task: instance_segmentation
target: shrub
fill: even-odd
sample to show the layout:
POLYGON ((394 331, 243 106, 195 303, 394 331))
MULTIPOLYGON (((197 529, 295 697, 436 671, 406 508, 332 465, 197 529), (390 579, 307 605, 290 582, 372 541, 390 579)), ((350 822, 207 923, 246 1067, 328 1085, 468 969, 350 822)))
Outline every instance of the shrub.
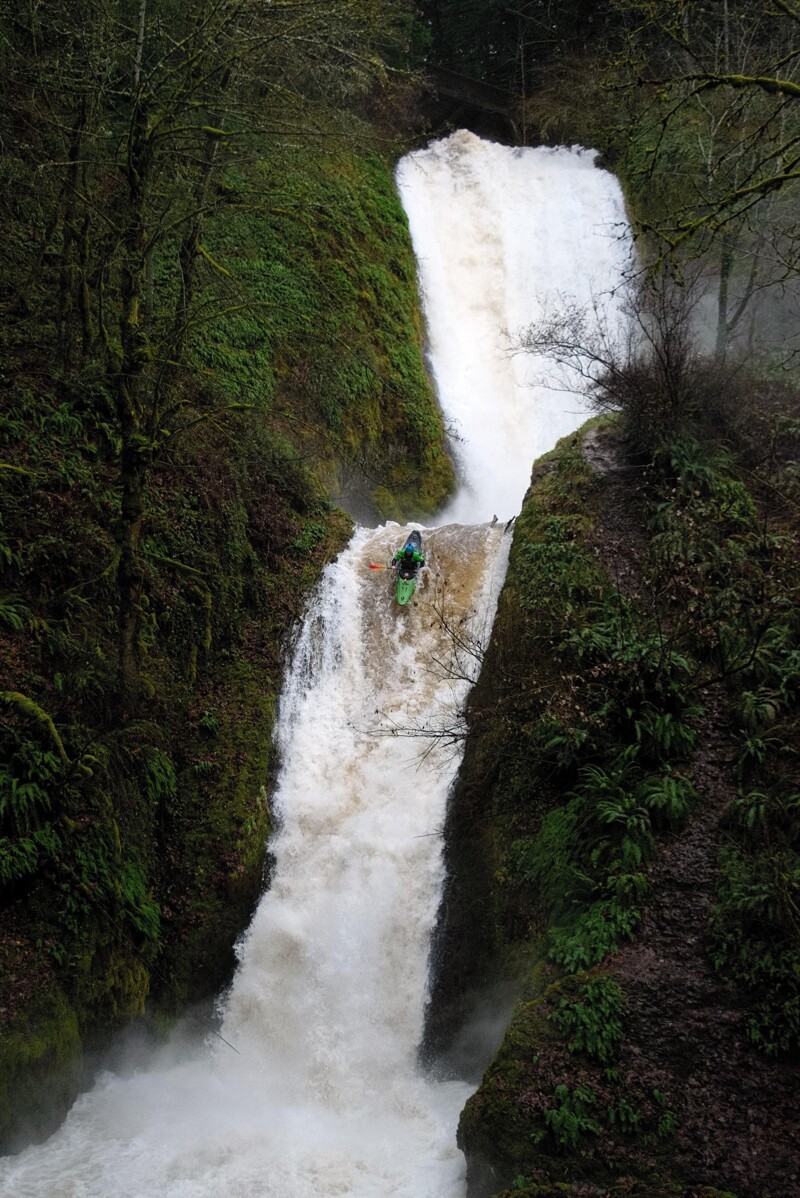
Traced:
POLYGON ((550 1019, 560 1031, 573 1037, 569 1044, 570 1051, 582 1053, 606 1065, 610 1060, 622 1035, 623 994, 617 982, 608 977, 593 978, 581 988, 576 999, 562 999, 550 1019))

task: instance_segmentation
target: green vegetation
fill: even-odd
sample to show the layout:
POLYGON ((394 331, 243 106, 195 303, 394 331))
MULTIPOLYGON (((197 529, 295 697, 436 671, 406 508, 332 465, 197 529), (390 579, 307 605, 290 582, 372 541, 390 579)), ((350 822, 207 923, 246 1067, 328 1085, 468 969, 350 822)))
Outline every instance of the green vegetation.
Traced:
MULTIPOLYGON (((616 973, 615 954, 634 938, 652 895, 653 867, 669 841, 702 816, 719 851, 718 889, 706 932, 711 960, 725 981, 735 983, 743 1036, 767 1056, 793 1055, 798 1049, 798 982, 797 739, 800 723, 797 665, 799 564, 795 526, 796 397, 788 390, 752 380, 749 399, 735 386, 710 419, 689 391, 666 423, 650 423, 636 393, 612 377, 602 406, 620 409, 618 418, 602 417, 541 461, 517 529, 491 646, 469 711, 472 734, 454 810, 487 852, 492 895, 482 906, 490 928, 483 941, 483 967, 528 959, 529 979, 500 1051, 462 1116, 459 1138, 469 1159, 488 1159, 515 1192, 539 1192, 531 1177, 611 1184, 623 1173, 647 1194, 674 1194, 696 1166, 669 1147, 686 1117, 681 1069, 664 1074, 649 1061, 647 1043, 628 1029, 629 972, 616 973), (635 503, 638 515, 625 514, 627 593, 616 586, 602 538, 610 504, 635 503), (731 761, 724 790, 697 771, 696 759, 711 729, 731 761), (605 446, 610 462, 629 464, 622 481, 590 470, 580 448, 587 435, 605 446), (483 802, 468 805, 477 778, 483 802), (703 808, 716 803, 715 821, 703 808)), ((469 885, 488 885, 478 874, 469 885)))
MULTIPOLYGON (((516 607, 530 672, 527 678, 498 670, 502 709, 510 711, 522 687, 527 701, 523 718, 511 726, 512 748, 504 753, 498 788, 505 849, 500 874, 509 895, 522 891, 547 926, 550 958, 572 971, 594 965, 634 932, 647 891, 646 868, 660 836, 684 825, 696 795, 685 765, 695 743, 694 721, 699 714, 688 660, 664 635, 653 615, 640 610, 611 584, 586 544, 594 488, 576 438, 560 451, 519 520, 504 603, 516 607)), ((501 607, 499 638, 511 612, 501 607)), ((504 727, 487 733, 489 738, 509 735, 504 727)), ((487 672, 490 679, 496 667, 490 659, 487 672)))
POLYGON ((270 816, 262 791, 269 774, 270 732, 280 678, 282 642, 320 568, 347 538, 350 521, 334 510, 288 443, 244 415, 231 419, 228 434, 239 433, 236 453, 204 423, 154 473, 143 546, 145 566, 139 653, 146 694, 134 718, 120 719, 116 646, 113 523, 116 494, 107 443, 82 395, 61 384, 59 404, 42 394, 4 426, 8 449, 26 469, 4 477, 5 582, 13 599, 1 642, 4 670, 18 689, 4 692, 0 760, 0 874, 3 898, 4 1026, 2 1072, 7 1080, 0 1121, 7 1136, 27 1113, 18 1091, 22 1073, 44 1121, 47 1090, 59 1101, 67 1099, 79 1073, 70 1056, 102 1029, 143 1013, 148 1000, 169 1011, 220 987, 232 965, 232 946, 257 897, 270 816), (50 412, 72 415, 70 439, 49 440, 50 412), (37 1019, 33 999, 51 993, 59 1018, 37 1019), (66 1081, 43 1082, 56 1067, 66 1081))
POLYGON ((337 502, 365 515, 419 516, 440 505, 454 483, 440 418, 422 362, 420 321, 408 227, 392 182, 394 96, 380 51, 401 67, 417 26, 389 4, 287 3, 274 11, 226 2, 186 10, 138 4, 134 21, 114 3, 85 21, 62 4, 21 14, 1 4, 4 52, 0 124, 6 263, 0 295, 0 677, 0 975, 0 1140, 9 1144, 32 1113, 42 1133, 75 1091, 82 1051, 133 1017, 164 1018, 220 990, 234 965, 233 947, 260 893, 270 815, 271 736, 286 639, 322 569, 346 542, 352 523, 337 502), (382 127, 367 124, 357 112, 367 98, 382 127))
MULTIPOLYGON (((753 1042, 772 1055, 800 1046, 800 932, 797 919, 800 873, 796 819, 797 793, 796 743, 800 728, 798 658, 800 631, 797 600, 800 572, 793 536, 775 502, 791 495, 791 465, 776 463, 771 488, 778 484, 779 492, 766 491, 758 508, 742 481, 731 477, 733 463, 728 455, 707 455, 698 445, 678 445, 671 461, 678 474, 670 501, 657 506, 652 544, 656 575, 685 619, 684 635, 696 657, 726 686, 739 792, 725 817, 730 843, 722 850, 719 901, 711 921, 712 955, 716 966, 750 989, 752 1008, 747 1027, 753 1042)), ((783 421, 783 457, 795 450, 796 427, 783 421)))
POLYGON ((81 1048, 133 1016, 167 1016, 225 984, 235 941, 258 895, 269 828, 270 739, 285 640, 310 588, 350 533, 340 502, 359 514, 401 519, 437 509, 454 483, 424 363, 407 227, 390 179, 396 121, 416 121, 406 69, 421 55, 509 90, 518 139, 593 143, 620 172, 652 273, 633 300, 641 335, 626 357, 583 339, 582 312, 568 308, 548 331, 592 375, 602 419, 543 459, 517 530, 492 644, 468 713, 471 737, 454 804, 465 972, 524 966, 526 985, 502 1048, 462 1119, 460 1140, 472 1158, 486 1157, 516 1194, 563 1195, 575 1179, 647 1198, 672 1198, 706 1171, 697 1124, 678 1142, 691 1113, 680 1061, 654 1061, 635 1021, 654 1035, 660 1011, 625 961, 658 894, 659 865, 700 822, 719 863, 712 910, 699 930, 753 1061, 784 1059, 800 1049, 800 773, 800 563, 797 538, 799 409, 781 330, 760 370, 732 369, 737 336, 751 358, 764 320, 756 301, 768 283, 793 291, 797 267, 797 4, 740 0, 711 6, 665 0, 572 0, 563 4, 423 3, 424 20, 388 0, 288 0, 283 5, 106 6, 87 19, 62 2, 24 9, 1 0, 0 170, 6 253, 0 302, 0 900, 0 1136, 11 1142, 28 1114, 42 1135, 75 1091, 81 1048), (694 346, 695 277, 714 280, 713 357, 694 346), (634 576, 619 575, 600 528, 614 502, 622 507, 620 545, 634 576), (611 474, 589 469, 585 436, 598 436, 616 455, 611 474), (708 766, 709 738, 728 764, 708 766))
POLYGON ((664 840, 683 829, 698 801, 690 771, 702 710, 697 701, 696 663, 663 627, 657 613, 626 597, 608 578, 594 549, 593 525, 605 482, 589 470, 581 448, 584 432, 567 440, 538 466, 533 491, 519 519, 493 640, 473 702, 471 718, 475 743, 468 752, 467 771, 489 756, 500 764, 493 776, 490 813, 492 861, 495 876, 493 954, 514 957, 523 942, 530 942, 535 965, 527 986, 531 996, 517 1008, 502 1049, 462 1117, 460 1140, 466 1151, 498 1162, 502 1175, 525 1177, 528 1164, 551 1159, 554 1179, 565 1176, 559 1158, 568 1155, 570 1177, 611 1178, 617 1136, 654 1150, 674 1129, 675 1115, 644 1081, 617 1070, 617 1054, 625 1038, 625 990, 606 969, 609 959, 636 931, 649 892, 648 867, 664 840))
POLYGON ((549 1018, 560 1031, 574 1036, 569 1043, 569 1051, 583 1053, 604 1064, 608 1063, 622 1034, 622 1016, 624 1001, 620 987, 612 978, 603 976, 589 979, 579 992, 577 999, 562 999, 549 1018))
POLYGON ((406 222, 388 165, 376 155, 297 150, 293 172, 286 172, 283 160, 262 161, 253 173, 229 175, 226 213, 209 235, 215 259, 236 273, 238 285, 247 289, 249 308, 246 318, 237 310, 212 324, 193 349, 193 360, 202 377, 218 381, 231 400, 244 398, 271 411, 288 437, 308 455, 328 489, 380 517, 403 518, 430 512, 442 504, 454 484, 452 465, 443 450, 444 428, 422 365, 420 317, 415 302, 415 271, 406 222))

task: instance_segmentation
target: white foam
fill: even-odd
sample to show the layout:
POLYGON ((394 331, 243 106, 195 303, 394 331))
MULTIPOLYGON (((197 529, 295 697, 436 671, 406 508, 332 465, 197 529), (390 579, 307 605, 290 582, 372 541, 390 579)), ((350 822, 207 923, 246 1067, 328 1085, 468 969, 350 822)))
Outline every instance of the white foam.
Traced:
POLYGON ((631 261, 632 245, 621 189, 615 177, 595 166, 596 153, 580 149, 510 148, 481 140, 468 131, 461 131, 401 160, 396 174, 415 248, 426 319, 430 362, 441 406, 457 439, 455 447, 465 484, 442 518, 468 523, 517 515, 529 482, 531 462, 587 419, 587 408, 579 395, 541 383, 550 372, 546 360, 510 353, 517 331, 539 320, 554 297, 562 293, 582 305, 598 305, 616 321, 623 301, 622 279, 631 261))

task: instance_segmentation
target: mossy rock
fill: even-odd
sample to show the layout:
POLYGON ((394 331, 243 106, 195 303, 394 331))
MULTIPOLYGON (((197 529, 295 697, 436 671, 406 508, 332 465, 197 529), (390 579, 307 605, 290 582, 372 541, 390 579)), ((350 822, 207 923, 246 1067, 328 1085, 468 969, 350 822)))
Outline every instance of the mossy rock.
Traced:
POLYGON ((82 1075, 82 1046, 76 1010, 57 986, 52 984, 3 1030, 0 1052, 0 1150, 13 1151, 16 1146, 30 1140, 39 1141, 51 1134, 78 1093, 82 1075))
POLYGON ((180 861, 175 862, 174 892, 180 897, 180 938, 170 944, 168 956, 170 984, 169 1005, 193 1001, 226 984, 235 965, 234 943, 248 921, 263 886, 263 866, 272 822, 266 787, 270 772, 272 742, 271 735, 276 709, 275 680, 257 664, 240 659, 228 668, 214 692, 218 699, 212 718, 203 717, 213 730, 197 744, 197 754, 180 773, 177 799, 184 840, 180 861))

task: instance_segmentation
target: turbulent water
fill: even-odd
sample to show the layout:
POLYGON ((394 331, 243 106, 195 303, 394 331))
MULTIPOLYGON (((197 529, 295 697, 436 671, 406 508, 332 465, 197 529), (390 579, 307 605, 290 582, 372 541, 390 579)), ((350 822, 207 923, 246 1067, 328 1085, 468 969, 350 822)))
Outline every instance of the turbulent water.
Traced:
POLYGON ((273 842, 273 880, 242 943, 239 969, 222 1006, 222 1040, 192 1046, 176 1043, 138 1072, 106 1076, 76 1103, 64 1126, 46 1143, 0 1163, 0 1194, 12 1198, 305 1198, 346 1194, 355 1198, 457 1198, 464 1193, 464 1162, 455 1145, 455 1126, 469 1087, 424 1077, 416 1067, 425 1007, 428 948, 442 885, 441 830, 449 786, 457 766, 459 714, 489 630, 505 567, 509 536, 490 517, 515 515, 526 487, 532 458, 584 417, 574 399, 530 388, 523 369, 504 352, 504 332, 535 319, 544 294, 555 287, 583 296, 618 284, 628 246, 618 235, 624 215, 618 186, 582 152, 505 149, 461 132, 400 164, 399 183, 417 251, 429 330, 431 363, 446 416, 457 427, 465 487, 440 527, 423 532, 428 563, 414 602, 405 610, 394 604, 389 573, 380 569, 408 531, 395 525, 357 531, 348 549, 328 568, 298 639, 280 707, 278 736, 283 768, 274 802, 282 824, 273 842))
POLYGON ((595 167, 594 151, 539 148, 509 149, 462 131, 402 160, 397 180, 408 217, 417 260, 428 328, 430 360, 440 402, 455 440, 455 454, 461 467, 462 488, 443 518, 464 523, 516 515, 528 484, 531 462, 587 419, 578 379, 554 370, 546 360, 513 352, 519 331, 559 308, 563 299, 600 312, 611 330, 619 323, 624 296, 623 277, 632 260, 630 233, 618 180, 595 167))

